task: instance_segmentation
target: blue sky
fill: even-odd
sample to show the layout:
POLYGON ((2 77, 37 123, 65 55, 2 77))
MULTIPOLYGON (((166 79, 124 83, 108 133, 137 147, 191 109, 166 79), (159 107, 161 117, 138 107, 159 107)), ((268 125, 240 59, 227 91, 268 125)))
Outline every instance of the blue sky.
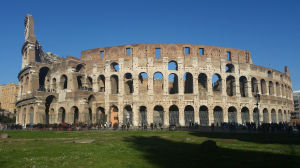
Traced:
POLYGON ((106 1, 86 0, 82 1, 70 0, 33 1, 29 0, 0 0, 0 58, 0 83, 5 84, 11 82, 17 82, 17 74, 21 67, 21 48, 24 41, 24 16, 28 13, 32 14, 35 19, 35 35, 45 51, 50 51, 62 57, 71 56, 80 57, 80 52, 87 49, 128 44, 151 43, 163 43, 198 44, 227 47, 250 50, 254 64, 268 67, 283 71, 285 65, 289 66, 294 90, 300 90, 300 79, 299 75, 300 69, 300 1, 296 0, 202 0, 193 1, 189 0, 180 1, 172 0, 168 1, 158 0, 133 0, 120 1, 112 0, 106 1))

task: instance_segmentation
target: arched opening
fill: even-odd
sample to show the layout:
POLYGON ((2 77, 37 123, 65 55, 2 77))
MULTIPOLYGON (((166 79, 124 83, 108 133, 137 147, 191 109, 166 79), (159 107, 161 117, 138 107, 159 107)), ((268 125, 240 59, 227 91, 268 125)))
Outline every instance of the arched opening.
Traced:
POLYGON ((67 89, 68 84, 68 80, 66 75, 62 75, 60 78, 60 88, 61 90, 66 89, 67 89))
POLYGON ((88 98, 88 108, 89 106, 88 111, 88 115, 87 119, 89 124, 93 122, 93 114, 92 110, 94 105, 95 105, 96 99, 94 95, 90 95, 88 98))
POLYGON ((207 75, 203 73, 200 73, 198 77, 198 90, 200 94, 207 91, 207 75))
POLYGON ((265 107, 263 110, 263 123, 269 123, 269 116, 268 111, 265 107))
POLYGON ((39 71, 39 91, 43 91, 47 90, 45 88, 45 83, 46 77, 49 71, 49 68, 47 67, 42 67, 39 71))
POLYGON ((111 71, 114 72, 119 72, 119 64, 115 62, 112 62, 111 65, 111 71))
POLYGON ((133 83, 132 74, 130 73, 126 73, 124 76, 124 94, 132 94, 134 90, 133 87, 133 83))
POLYGON ((107 120, 107 115, 105 113, 105 109, 102 107, 98 107, 96 110, 96 122, 102 124, 100 125, 104 125, 104 124, 107 120))
POLYGON ((267 92, 267 88, 266 83, 264 79, 261 79, 261 94, 266 94, 267 92))
POLYGON ((223 109, 221 107, 217 106, 214 108, 213 114, 214 116, 214 122, 215 126, 220 127, 223 122, 223 109))
POLYGON ((209 117, 208 108, 206 106, 202 106, 199 108, 199 112, 200 124, 202 126, 209 126, 209 117))
POLYGON ((118 76, 117 75, 113 75, 110 77, 111 83, 111 94, 118 94, 119 93, 119 89, 118 76))
POLYGON ((176 61, 173 60, 169 62, 168 65, 168 70, 178 70, 178 65, 176 61))
POLYGON ((268 71, 268 73, 267 71, 268 77, 272 77, 272 71, 268 71))
POLYGON ((153 84, 154 89, 153 87, 153 89, 155 94, 162 94, 163 92, 164 82, 164 78, 162 74, 163 73, 157 72, 155 74, 154 72, 153 79, 154 77, 153 84))
POLYGON ((234 65, 232 64, 226 64, 226 73, 234 73, 235 71, 234 65))
POLYGON ((61 123, 65 123, 65 117, 66 113, 65 115, 65 109, 62 107, 60 107, 58 111, 58 122, 61 123))
POLYGON ((276 117, 276 113, 275 109, 272 109, 271 112, 271 118, 272 122, 271 120, 272 123, 277 123, 276 117))
POLYGON ((50 122, 50 108, 53 102, 54 103, 56 100, 55 96, 51 95, 47 97, 45 101, 45 117, 44 122, 45 124, 49 124, 50 122))
POLYGON ((55 91, 57 87, 56 84, 56 78, 53 78, 52 81, 52 88, 51 89, 55 91))
POLYGON ((124 107, 123 118, 123 122, 124 124, 128 124, 132 125, 133 123, 133 114, 132 109, 130 105, 128 105, 124 107))
POLYGON ((158 105, 154 107, 153 116, 153 121, 154 125, 156 124, 158 126, 162 126, 164 122, 164 110, 162 106, 161 106, 158 105))
POLYGON ((26 124, 26 108, 24 108, 22 114, 20 118, 21 118, 21 122, 24 124, 26 124))
POLYGON ((83 73, 85 70, 85 66, 84 68, 83 64, 78 64, 75 69, 76 72, 83 73))
POLYGON ((110 116, 111 123, 113 127, 114 128, 118 128, 119 122, 118 114, 119 110, 118 112, 118 107, 114 105, 112 106, 111 106, 110 110, 111 118, 110 116))
POLYGON ((87 77, 87 82, 86 80, 87 85, 87 89, 90 91, 94 90, 93 89, 93 79, 91 77, 87 77))
POLYGON ((33 124, 34 122, 34 109, 32 106, 29 110, 29 124, 33 124))
POLYGON ((241 113, 242 123, 244 126, 245 124, 250 122, 250 120, 249 109, 246 107, 244 107, 241 109, 241 113))
POLYGON ((83 88, 82 83, 82 76, 77 76, 77 81, 78 89, 82 89, 83 88))
POLYGON ((79 123, 79 111, 78 107, 74 106, 71 108, 71 114, 73 114, 73 124, 75 124, 79 123))
POLYGON ((272 81, 269 81, 269 95, 272 95, 273 97, 274 93, 274 86, 272 81))
POLYGON ((189 105, 185 107, 184 112, 185 126, 192 126, 194 123, 194 108, 191 106, 189 105))
POLYGON ((259 123, 259 119, 260 121, 259 116, 259 112, 258 108, 254 108, 253 113, 253 120, 256 125, 260 124, 259 123))
POLYGON ((179 110, 177 106, 176 105, 172 105, 171 107, 170 105, 169 112, 169 124, 172 125, 179 125, 179 110))
POLYGON ((280 86, 280 85, 277 81, 276 83, 276 96, 281 97, 280 86))
POLYGON ((220 75, 218 74, 214 74, 212 77, 212 84, 213 92, 216 93, 221 93, 222 91, 222 80, 220 75))
POLYGON ((91 124, 92 122, 92 116, 93 118, 92 113, 92 109, 90 108, 88 108, 88 124, 91 124))
POLYGON ((226 91, 228 96, 232 96, 236 95, 236 88, 235 79, 234 77, 230 75, 230 77, 229 75, 226 79, 226 91))
POLYGON ((147 122, 147 108, 145 106, 141 106, 139 109, 140 114, 139 112, 140 116, 139 114, 140 121, 142 126, 145 125, 149 124, 147 122))
POLYGON ((248 91, 247 78, 245 76, 241 76, 239 80, 240 87, 240 91, 241 97, 248 97, 248 91))
POLYGON ((146 93, 148 90, 148 74, 144 72, 143 72, 139 74, 139 93, 146 93))
POLYGON ((191 73, 187 72, 188 73, 185 73, 183 77, 184 81, 184 93, 186 94, 193 93, 193 75, 191 73))
POLYGON ((98 78, 99 90, 99 92, 105 92, 105 76, 104 75, 100 75, 98 78))
POLYGON ((254 95, 258 93, 259 93, 258 87, 258 83, 256 78, 252 77, 254 78, 251 78, 251 86, 252 90, 251 90, 254 95))
POLYGON ((282 110, 280 108, 278 111, 278 121, 279 123, 283 122, 282 117, 283 119, 282 114, 282 110))
POLYGON ((231 123, 237 123, 237 111, 235 107, 232 106, 228 108, 228 122, 231 123))
POLYGON ((170 74, 169 75, 168 79, 169 83, 169 94, 178 94, 178 76, 174 73, 172 73, 170 74))

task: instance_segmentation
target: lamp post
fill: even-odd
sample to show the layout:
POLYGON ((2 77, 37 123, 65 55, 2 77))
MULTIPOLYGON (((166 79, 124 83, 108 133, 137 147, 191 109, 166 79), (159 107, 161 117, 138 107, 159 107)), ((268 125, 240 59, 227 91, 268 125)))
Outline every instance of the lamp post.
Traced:
POLYGON ((260 121, 259 118, 260 120, 259 108, 258 108, 260 100, 260 94, 258 93, 256 93, 255 97, 257 102, 256 102, 255 106, 256 104, 257 112, 258 113, 257 116, 258 121, 257 119, 258 123, 257 121, 259 127, 260 123, 260 121))

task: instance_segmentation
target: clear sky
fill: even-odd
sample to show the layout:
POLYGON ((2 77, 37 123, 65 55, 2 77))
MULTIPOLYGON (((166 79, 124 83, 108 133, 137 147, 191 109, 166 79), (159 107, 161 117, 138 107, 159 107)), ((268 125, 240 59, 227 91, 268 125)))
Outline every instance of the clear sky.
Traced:
POLYGON ((79 1, 73 0, 35 0, 0 0, 0 7, 0 84, 5 84, 11 82, 18 82, 17 74, 21 68, 21 48, 24 41, 24 18, 27 13, 32 14, 35 20, 35 32, 37 39, 46 52, 50 51, 62 57, 69 55, 79 57, 82 50, 110 46, 129 44, 152 43, 178 43, 211 45, 250 50, 254 64, 264 66, 278 70, 283 71, 285 65, 289 66, 294 90, 300 90, 300 13, 300 0, 198 0, 184 0, 180 1, 172 0, 125 0, 113 0, 101 1, 83 0, 79 1))

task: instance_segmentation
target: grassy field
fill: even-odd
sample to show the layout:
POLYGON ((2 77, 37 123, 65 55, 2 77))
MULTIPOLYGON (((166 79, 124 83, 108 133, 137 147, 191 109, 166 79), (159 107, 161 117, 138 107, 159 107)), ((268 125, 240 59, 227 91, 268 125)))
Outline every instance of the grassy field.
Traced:
POLYGON ((33 167, 37 168, 44 167, 104 167, 108 168, 113 167, 185 167, 255 167, 259 166, 276 167, 299 167, 300 163, 300 135, 258 134, 209 133, 181 131, 170 132, 166 131, 104 131, 62 132, 40 131, 5 131, 10 138, 0 140, 0 167, 9 167, 13 168, 24 167, 33 167))

